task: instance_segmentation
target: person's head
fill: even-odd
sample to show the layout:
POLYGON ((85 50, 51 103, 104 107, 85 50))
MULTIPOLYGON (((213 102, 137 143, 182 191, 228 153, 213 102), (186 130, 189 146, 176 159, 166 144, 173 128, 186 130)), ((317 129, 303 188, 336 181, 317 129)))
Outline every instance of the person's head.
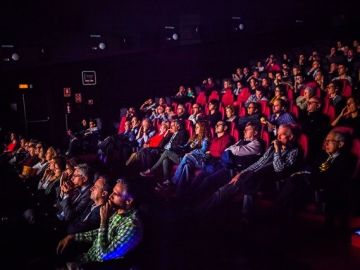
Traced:
POLYGON ((152 126, 150 125, 152 125, 150 120, 148 118, 144 118, 142 121, 142 127, 147 130, 152 126))
POLYGON ((318 60, 314 60, 312 63, 312 68, 315 68, 316 69, 320 67, 320 64, 318 60))
POLYGON ((353 97, 349 97, 347 100, 346 104, 347 108, 347 111, 350 113, 354 113, 358 111, 359 111, 360 107, 359 101, 357 100, 353 97))
POLYGON ((282 81, 282 73, 281 72, 277 72, 275 75, 275 79, 279 81, 282 81))
POLYGON ((300 83, 300 85, 303 84, 304 80, 303 76, 300 74, 299 74, 295 76, 295 83, 299 85, 300 83))
POLYGON ((199 113, 200 113, 201 109, 200 105, 196 103, 195 102, 192 106, 192 113, 196 115, 199 113))
POLYGON ((248 141, 251 140, 255 139, 258 135, 258 128, 255 123, 249 122, 248 122, 245 127, 244 132, 244 140, 248 141))
POLYGON ((111 188, 110 184, 108 180, 105 176, 99 176, 95 181, 93 185, 90 189, 90 199, 96 203, 103 203, 107 201, 108 197, 111 192, 111 188))
POLYGON ((180 85, 179 88, 179 93, 184 94, 186 93, 186 90, 184 86, 182 85, 180 85))
POLYGON ((186 110, 183 104, 178 104, 177 109, 177 114, 178 116, 181 115, 185 114, 186 110))
POLYGON ((314 89, 311 87, 307 86, 304 90, 303 95, 304 96, 306 100, 308 100, 312 97, 314 96, 314 89))
POLYGON ((268 78, 262 78, 261 81, 261 85, 263 88, 267 88, 269 86, 269 82, 268 78))
POLYGON ((215 111, 217 110, 219 105, 219 101, 215 99, 213 99, 209 101, 209 111, 215 111))
POLYGON ((299 75, 301 75, 301 71, 299 67, 300 66, 293 66, 292 71, 292 75, 295 77, 299 75))
POLYGON ((65 172, 68 177, 72 177, 73 174, 75 170, 76 165, 76 161, 73 159, 70 159, 66 160, 65 172))
POLYGON ((29 143, 28 147, 28 151, 30 155, 30 156, 34 156, 36 154, 35 149, 36 145, 33 143, 29 143))
POLYGON ((132 125, 131 122, 132 121, 125 121, 124 126, 125 131, 129 131, 130 130, 132 125))
POLYGON ((347 71, 347 69, 345 65, 341 63, 342 64, 338 64, 338 70, 337 68, 338 74, 339 76, 346 75, 347 71))
POLYGON ((275 97, 280 98, 283 96, 284 96, 284 91, 282 85, 277 85, 275 88, 274 93, 275 97))
POLYGON ((235 114, 235 110, 233 105, 227 105, 225 109, 226 118, 230 118, 234 116, 235 114))
POLYGON ((215 127, 215 134, 216 132, 217 136, 220 136, 224 134, 227 129, 227 126, 225 122, 223 121, 218 121, 215 127))
POLYGON ((26 140, 25 138, 21 138, 20 141, 20 146, 21 148, 25 148, 26 140))
POLYGON ((337 94, 339 90, 339 85, 335 82, 337 81, 333 81, 328 84, 326 90, 327 88, 327 93, 329 97, 333 97, 333 96, 337 95, 337 94))
POLYGON ((257 87, 255 91, 255 94, 256 98, 260 100, 262 97, 263 99, 264 94, 263 89, 261 87, 257 87))
POLYGON ((206 133, 206 129, 205 122, 197 122, 195 125, 195 135, 198 136, 202 136, 200 137, 204 138, 206 133))
POLYGON ((58 157, 54 157, 53 160, 54 172, 55 176, 60 176, 65 169, 66 163, 64 158, 58 157))
POLYGON ((39 155, 40 151, 42 150, 43 153, 44 151, 42 143, 36 143, 35 148, 35 155, 39 155))
POLYGON ((174 133, 178 131, 179 131, 181 126, 180 127, 180 122, 177 120, 173 120, 172 122, 171 120, 170 128, 172 133, 174 133))
POLYGON ((46 160, 49 161, 53 158, 56 157, 57 154, 54 148, 53 147, 49 147, 46 152, 45 157, 46 160))
POLYGON ((324 76, 323 77, 323 72, 320 70, 318 70, 315 74, 314 78, 316 82, 323 80, 324 76))
POLYGON ((81 124, 83 128, 86 128, 87 126, 87 120, 86 119, 82 119, 81 124))
POLYGON ((17 140, 17 137, 15 133, 13 132, 11 132, 10 135, 10 139, 11 141, 16 140, 17 140))
POLYGON ((118 210, 125 211, 129 210, 133 208, 134 202, 134 198, 132 194, 129 189, 128 185, 124 179, 118 179, 111 193, 108 200, 114 208, 117 208, 118 210))
POLYGON ((160 126, 159 131, 161 134, 165 133, 170 127, 170 122, 168 121, 163 121, 160 126))
POLYGON ((288 145, 288 144, 294 140, 294 136, 292 127, 289 125, 280 125, 277 132, 277 140, 284 146, 288 145))
POLYGON ((158 105, 163 106, 163 109, 166 104, 166 101, 164 97, 160 97, 158 103, 158 105))
POLYGON ((241 89, 243 86, 241 81, 237 81, 236 83, 236 87, 237 89, 241 89))
POLYGON ((310 113, 314 112, 319 110, 321 106, 321 99, 318 97, 316 96, 312 96, 314 97, 311 97, 307 103, 307 112, 310 113))
POLYGON ((165 111, 164 107, 161 105, 159 105, 156 110, 157 114, 163 114, 165 111))
POLYGON ((90 119, 89 122, 89 127, 91 128, 95 128, 96 126, 96 121, 94 119, 90 119))
POLYGON ((285 105, 285 101, 284 103, 283 99, 276 99, 273 103, 272 110, 274 114, 280 113, 280 112, 284 110, 285 105))
POLYGON ((131 120, 131 124, 132 128, 138 127, 140 125, 140 121, 137 116, 133 116, 131 120))
POLYGON ((223 81, 223 87, 224 89, 231 88, 231 84, 230 80, 227 80, 227 79, 223 81))
POLYGON ((249 81, 249 84, 252 89, 256 88, 258 86, 258 82, 257 79, 253 78, 252 77, 249 81))
POLYGON ((254 102, 250 102, 247 108, 247 115, 253 115, 258 112, 258 104, 254 102))
POLYGON ((324 149, 327 154, 331 155, 337 152, 344 147, 345 143, 345 137, 342 133, 335 131, 330 131, 327 135, 324 141, 324 149))
POLYGON ((168 114, 172 114, 173 112, 172 106, 168 105, 165 107, 165 113, 168 114))
POLYGON ((88 165, 84 163, 80 164, 78 164, 75 168, 75 169, 74 173, 72 177, 72 181, 75 187, 81 187, 88 183, 89 178, 90 174, 90 169, 88 165))

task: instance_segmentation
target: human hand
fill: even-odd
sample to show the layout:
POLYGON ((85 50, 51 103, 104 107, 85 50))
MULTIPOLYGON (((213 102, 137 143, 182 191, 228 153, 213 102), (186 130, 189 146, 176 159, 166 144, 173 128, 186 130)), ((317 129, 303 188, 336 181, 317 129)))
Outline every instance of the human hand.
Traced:
POLYGON ((229 184, 234 185, 237 183, 240 178, 241 173, 236 174, 234 177, 233 177, 229 183, 229 184))
POLYGON ((57 254, 62 254, 62 253, 64 250, 74 238, 74 235, 70 235, 72 234, 66 236, 66 237, 59 241, 59 242, 57 246, 57 254))

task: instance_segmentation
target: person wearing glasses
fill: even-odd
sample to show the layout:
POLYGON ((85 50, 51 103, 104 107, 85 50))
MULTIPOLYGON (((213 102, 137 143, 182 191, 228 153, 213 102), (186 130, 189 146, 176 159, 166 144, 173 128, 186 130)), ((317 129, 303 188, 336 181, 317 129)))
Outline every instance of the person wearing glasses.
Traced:
POLYGON ((248 167, 242 170, 238 173, 224 185, 217 190, 207 199, 198 206, 195 211, 198 211, 206 213, 210 210, 213 210, 224 203, 229 201, 241 192, 244 194, 243 209, 243 215, 249 215, 253 209, 253 195, 257 193, 263 186, 265 182, 270 182, 280 178, 281 179, 291 174, 296 171, 300 160, 300 152, 298 147, 295 142, 295 137, 293 133, 293 128, 289 125, 280 125, 280 126, 277 132, 277 138, 273 141, 271 145, 259 159, 248 167))
POLYGON ((349 204, 350 180, 355 167, 355 159, 349 152, 347 146, 349 142, 347 137, 343 133, 333 130, 328 133, 323 142, 323 150, 317 160, 314 162, 312 170, 312 182, 315 187, 323 190, 325 209, 325 225, 332 226, 335 224, 336 218, 338 218, 343 229, 346 229, 348 216, 350 207, 349 204))
POLYGON ((359 136, 360 128, 360 114, 359 112, 360 108, 360 104, 358 100, 354 97, 349 97, 346 102, 346 105, 338 116, 331 124, 333 127, 336 126, 345 126, 353 128, 355 133, 359 136))
POLYGON ((312 96, 307 103, 306 113, 300 115, 301 131, 307 135, 309 139, 309 151, 308 156, 310 159, 320 151, 323 139, 326 135, 330 128, 329 118, 326 115, 322 113, 321 108, 322 103, 320 97, 312 96))
MULTIPOLYGON (((59 242, 57 248, 57 253, 61 255, 71 242, 82 243, 91 243, 90 249, 76 258, 72 258, 72 262, 66 263, 67 267, 78 267, 82 264, 97 262, 103 262, 123 258, 141 242, 143 233, 143 228, 142 223, 134 206, 134 197, 124 179, 119 179, 115 185, 106 203, 100 207, 100 227, 94 230, 72 234, 68 235, 59 242)), ((67 268, 70 269, 81 269, 79 268, 67 268)))
POLYGON ((189 116, 188 120, 190 120, 194 126, 201 118, 202 120, 203 116, 203 115, 201 111, 201 106, 199 104, 195 103, 192 106, 192 114, 189 116))

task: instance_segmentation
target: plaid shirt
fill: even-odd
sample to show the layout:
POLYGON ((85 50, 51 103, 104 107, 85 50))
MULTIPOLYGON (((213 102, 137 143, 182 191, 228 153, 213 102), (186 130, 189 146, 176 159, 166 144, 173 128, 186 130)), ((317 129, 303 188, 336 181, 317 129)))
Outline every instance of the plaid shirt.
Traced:
POLYGON ((136 211, 133 210, 123 214, 114 213, 110 218, 107 225, 102 226, 98 229, 86 232, 75 234, 75 240, 83 242, 92 242, 93 244, 91 248, 81 257, 81 262, 92 262, 97 261, 99 262, 123 257, 141 241, 142 237, 142 226, 136 211))

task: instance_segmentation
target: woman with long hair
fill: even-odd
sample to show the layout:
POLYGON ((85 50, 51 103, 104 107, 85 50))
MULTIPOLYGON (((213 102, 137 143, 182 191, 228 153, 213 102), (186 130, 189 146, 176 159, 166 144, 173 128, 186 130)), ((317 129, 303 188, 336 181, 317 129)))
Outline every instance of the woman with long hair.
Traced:
POLYGON ((206 157, 209 145, 209 139, 207 135, 207 130, 205 122, 197 122, 195 126, 195 132, 189 140, 185 147, 185 151, 189 153, 185 154, 177 168, 173 178, 172 179, 172 183, 176 185, 178 195, 181 195, 184 186, 186 186, 190 179, 190 174, 194 169, 198 169, 203 168, 206 157))

